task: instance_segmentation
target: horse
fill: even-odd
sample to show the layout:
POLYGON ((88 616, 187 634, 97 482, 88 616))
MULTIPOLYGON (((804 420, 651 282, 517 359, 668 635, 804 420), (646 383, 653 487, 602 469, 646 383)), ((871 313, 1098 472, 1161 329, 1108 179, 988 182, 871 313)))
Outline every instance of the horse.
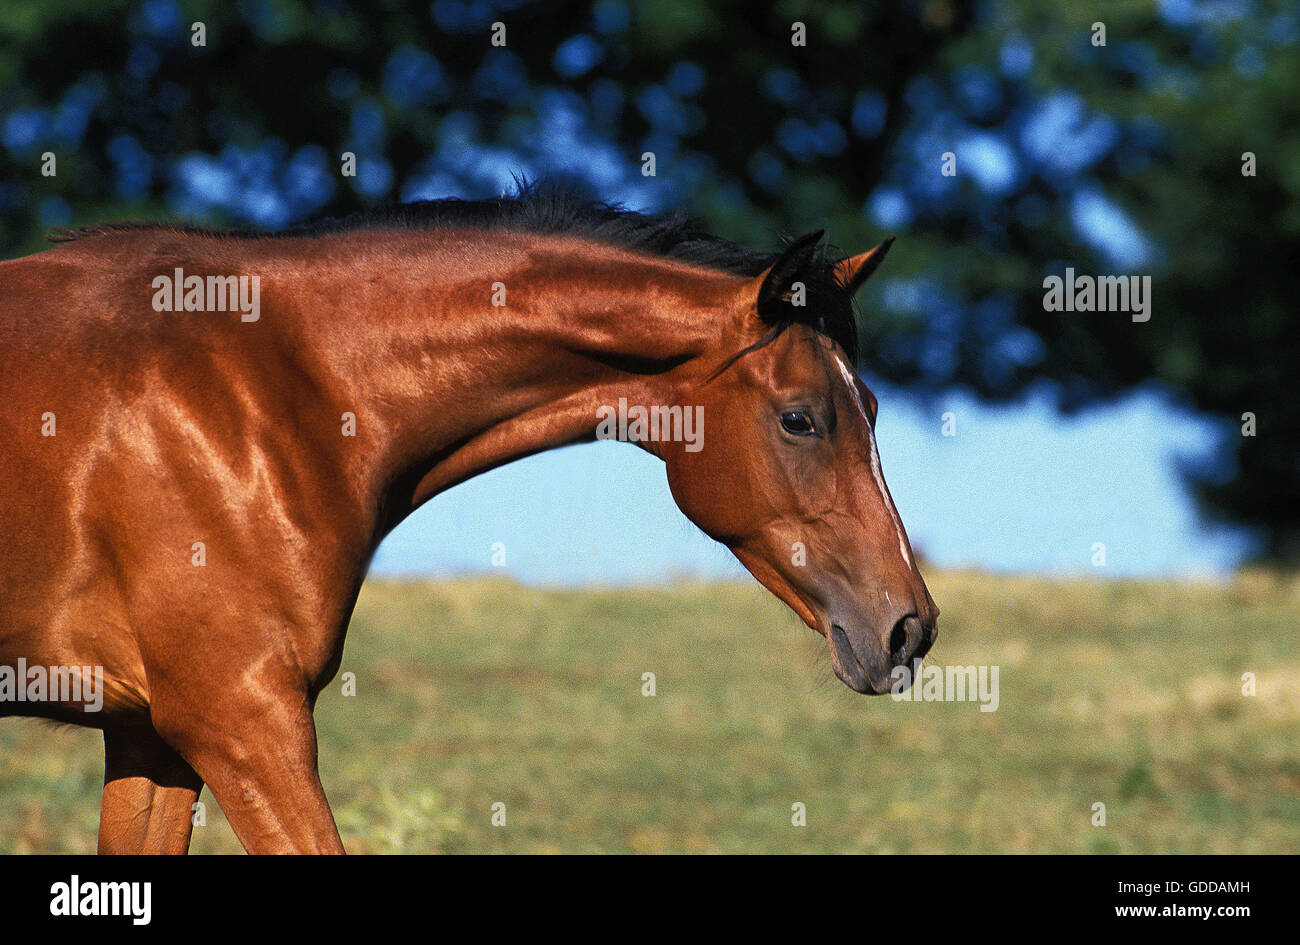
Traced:
POLYGON ((938 614, 883 476, 874 433, 878 402, 858 376, 855 293, 883 261, 893 238, 862 254, 835 260, 817 230, 765 254, 704 233, 682 216, 645 214, 529 185, 497 199, 413 202, 272 233, 133 222, 52 233, 53 247, 0 265, 0 427, 8 461, 0 465, 0 675, 0 715, 31 715, 103 730, 105 761, 98 852, 186 853, 194 802, 207 783, 246 852, 345 852, 318 774, 314 701, 339 670, 349 618, 378 542, 423 502, 469 478, 535 452, 594 439, 603 413, 619 401, 699 415, 698 443, 629 426, 625 438, 662 460, 677 507, 827 642, 833 672, 855 693, 884 694, 896 669, 924 656, 936 638, 938 614))

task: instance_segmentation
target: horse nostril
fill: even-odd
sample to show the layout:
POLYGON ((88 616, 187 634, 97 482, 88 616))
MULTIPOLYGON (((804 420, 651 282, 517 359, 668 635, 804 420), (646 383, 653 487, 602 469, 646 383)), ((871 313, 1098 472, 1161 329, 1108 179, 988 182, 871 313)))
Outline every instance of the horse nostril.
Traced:
POLYGON ((909 631, 910 627, 916 623, 915 615, 908 615, 899 619, 891 633, 889 643, 890 658, 894 666, 905 664, 911 647, 911 643, 909 631))
POLYGON ((922 658, 927 654, 934 642, 935 628, 933 624, 923 625, 917 614, 911 613, 899 619, 891 632, 889 640, 889 652, 892 666, 900 666, 922 658))

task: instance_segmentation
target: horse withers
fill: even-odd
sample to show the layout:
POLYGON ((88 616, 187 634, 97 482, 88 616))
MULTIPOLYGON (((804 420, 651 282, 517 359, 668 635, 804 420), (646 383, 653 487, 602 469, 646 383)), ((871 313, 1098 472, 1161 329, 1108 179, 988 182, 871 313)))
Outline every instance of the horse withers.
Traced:
POLYGON ((816 232, 771 255, 751 253, 676 221, 590 204, 537 187, 500 200, 415 203, 275 234, 124 224, 80 229, 44 252, 0 264, 0 432, 7 447, 0 492, 0 714, 35 715, 103 729, 107 762, 98 848, 103 852, 185 852, 193 802, 206 782, 247 851, 343 851, 318 775, 313 703, 340 666, 346 627, 368 564, 381 538, 423 502, 459 482, 526 454, 594 438, 601 419, 619 402, 685 410, 701 420, 692 438, 629 436, 664 462, 675 502, 704 532, 729 547, 752 574, 827 640, 836 675, 857 693, 887 692, 893 670, 925 654, 935 639, 937 613, 882 475, 873 431, 877 401, 858 378, 853 294, 884 258, 889 242, 857 257, 827 259, 816 232), (67 684, 28 686, 36 669, 67 684), (25 698, 5 697, 6 674, 25 698))

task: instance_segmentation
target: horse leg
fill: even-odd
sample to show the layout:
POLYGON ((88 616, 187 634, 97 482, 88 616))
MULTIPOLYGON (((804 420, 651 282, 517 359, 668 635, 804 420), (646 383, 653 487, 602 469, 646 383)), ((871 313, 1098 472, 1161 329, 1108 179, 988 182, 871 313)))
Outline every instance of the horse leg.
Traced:
POLYGON ((189 765, 162 741, 152 728, 105 730, 105 783, 102 796, 98 846, 99 854, 185 854, 191 837, 193 806, 202 787, 202 781, 189 765))
POLYGON ((309 697, 286 686, 278 689, 263 683, 254 690, 246 690, 236 704, 226 700, 223 713, 201 724, 185 726, 186 734, 170 740, 210 788, 241 843, 248 853, 345 853, 318 774, 316 735, 309 697))

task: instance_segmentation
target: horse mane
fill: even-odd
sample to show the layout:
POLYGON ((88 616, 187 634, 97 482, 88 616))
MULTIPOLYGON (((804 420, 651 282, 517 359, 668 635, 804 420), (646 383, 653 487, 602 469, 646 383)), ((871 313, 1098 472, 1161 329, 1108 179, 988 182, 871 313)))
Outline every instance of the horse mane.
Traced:
MULTIPOLYGON (((568 235, 750 278, 760 275, 778 259, 781 252, 756 252, 702 230, 691 216, 680 210, 653 215, 586 198, 577 189, 548 181, 530 182, 518 178, 514 194, 476 200, 445 198, 379 206, 340 217, 320 218, 275 231, 250 228, 217 228, 162 222, 114 222, 53 231, 46 238, 52 242, 65 242, 122 232, 156 230, 230 239, 275 239, 318 236, 372 230, 482 229, 550 235, 568 235)), ((852 297, 844 288, 834 270, 833 246, 822 250, 801 276, 807 290, 804 306, 782 305, 780 313, 763 315, 778 330, 797 323, 811 326, 839 343, 854 364, 858 356, 857 329, 852 297)))

